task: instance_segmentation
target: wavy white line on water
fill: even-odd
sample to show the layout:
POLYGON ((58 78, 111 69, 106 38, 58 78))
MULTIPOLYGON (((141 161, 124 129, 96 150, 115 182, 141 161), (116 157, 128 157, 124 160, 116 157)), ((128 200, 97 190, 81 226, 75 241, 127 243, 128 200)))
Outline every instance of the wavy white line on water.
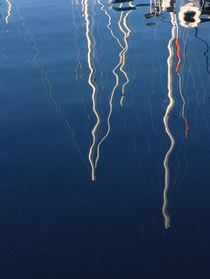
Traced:
MULTIPOLYGON (((101 145, 109 135, 111 128, 110 121, 113 109, 113 99, 116 91, 119 85, 119 76, 117 72, 116 71, 119 67, 121 65, 122 61, 120 53, 119 54, 119 62, 114 68, 112 71, 113 75, 115 78, 115 84, 112 90, 111 95, 109 99, 109 111, 107 119, 107 130, 105 134, 100 141, 97 146, 97 153, 95 163, 95 171, 100 158, 100 147, 101 145)), ((116 40, 120 48, 123 49, 119 39, 115 36, 112 29, 111 28, 112 23, 112 19, 111 17, 105 9, 105 6, 98 0, 98 2, 101 6, 101 9, 105 14, 108 18, 108 23, 107 28, 110 32, 112 37, 116 40)))
POLYGON ((11 0, 6 0, 8 6, 6 18, 5 16, 5 23, 8 24, 9 22, 9 20, 11 16, 12 5, 10 1, 11 0))
MULTIPOLYGON (((130 35, 131 31, 128 26, 127 24, 127 20, 128 16, 131 12, 133 10, 129 10, 123 20, 123 25, 126 31, 125 30, 124 37, 124 42, 125 46, 123 54, 123 62, 121 66, 121 70, 124 69, 125 76, 126 80, 122 87, 122 95, 120 101, 120 105, 123 106, 123 104, 125 96, 125 87, 129 84, 130 80, 127 73, 125 69, 126 60, 126 56, 128 52, 129 48, 128 43, 128 39, 130 35)), ((134 6, 129 2, 129 6, 132 7, 134 6)))
POLYGON ((105 14, 108 18, 108 22, 107 27, 110 32, 112 37, 116 40, 119 46, 123 49, 123 47, 121 43, 120 42, 120 41, 114 33, 111 27, 112 23, 112 19, 108 12, 105 8, 105 5, 103 3, 102 4, 100 0, 98 0, 98 2, 101 7, 101 9, 105 14))
MULTIPOLYGON (((122 94, 120 101, 120 104, 122 107, 125 95, 125 87, 129 82, 129 78, 125 68, 126 60, 126 55, 129 49, 127 40, 130 35, 131 31, 128 27, 127 24, 127 18, 130 13, 133 10, 129 10, 124 17, 124 12, 121 12, 119 21, 118 22, 118 26, 123 35, 123 39, 124 45, 122 50, 120 54, 121 60, 122 61, 120 65, 120 72, 124 75, 125 79, 126 80, 122 86, 121 94, 122 94)), ((118 7, 122 8, 123 4, 119 4, 121 5, 118 7)), ((129 3, 129 6, 132 7, 132 4, 129 3)))
POLYGON ((178 61, 176 65, 176 72, 178 76, 179 80, 179 90, 180 96, 182 100, 182 104, 181 115, 184 122, 184 133, 186 139, 188 136, 189 129, 188 122, 186 115, 185 109, 186 103, 185 98, 183 94, 182 87, 182 76, 180 72, 181 59, 181 55, 179 39, 179 28, 176 17, 175 19, 176 31, 176 38, 175 42, 176 48, 176 54, 178 61))
POLYGON ((93 30, 91 30, 90 24, 90 20, 89 7, 88 0, 84 0, 84 12, 86 33, 87 46, 88 50, 87 57, 88 66, 90 71, 89 73, 88 80, 88 84, 90 85, 92 92, 92 106, 93 112, 96 118, 96 122, 91 132, 92 136, 92 143, 89 149, 89 151, 88 158, 90 163, 91 169, 91 180, 94 181, 96 180, 96 176, 94 162, 94 157, 96 141, 96 137, 97 133, 100 123, 100 117, 97 108, 96 97, 97 99, 97 86, 94 80, 95 78, 95 74, 96 70, 94 64, 94 57, 93 46, 94 42, 93 35, 93 30))
POLYGON ((113 99, 116 91, 119 85, 119 77, 116 71, 120 65, 121 63, 120 54, 119 56, 119 62, 112 71, 112 72, 115 77, 115 84, 112 90, 110 99, 109 100, 109 112, 107 120, 107 131, 104 137, 102 138, 97 147, 97 155, 95 163, 95 167, 96 169, 100 156, 100 146, 103 142, 108 136, 110 132, 111 129, 110 122, 111 117, 113 108, 113 99))
POLYGON ((168 135, 170 142, 170 146, 166 154, 165 155, 164 162, 163 162, 165 173, 164 183, 165 183, 163 194, 163 201, 162 212, 164 219, 164 224, 166 230, 170 227, 170 216, 168 210, 168 194, 170 179, 170 175, 169 162, 170 156, 174 148, 175 144, 175 140, 169 127, 169 124, 170 114, 174 106, 175 102, 174 98, 173 97, 173 87, 172 83, 173 67, 173 60, 174 54, 173 47, 173 43, 175 39, 176 35, 176 30, 175 19, 176 15, 172 12, 170 12, 171 21, 172 25, 171 37, 168 43, 168 49, 169 55, 167 60, 168 74, 168 96, 169 102, 164 115, 163 120, 164 125, 166 134, 168 135))

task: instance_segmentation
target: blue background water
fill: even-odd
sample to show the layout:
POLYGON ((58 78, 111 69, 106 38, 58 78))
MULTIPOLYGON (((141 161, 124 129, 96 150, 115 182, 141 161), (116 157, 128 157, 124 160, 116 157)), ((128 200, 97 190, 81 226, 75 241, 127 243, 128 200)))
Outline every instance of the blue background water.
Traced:
MULTIPOLYGON (((84 14, 84 1, 11 0, 11 10, 8 15, 9 3, 1 0, 0 61, 0 169, 1 173, 0 194, 0 274, 2 279, 17 278, 121 278, 203 278, 210 278, 210 193, 209 168, 210 152, 209 131, 210 111, 210 76, 207 70, 208 64, 209 23, 200 23, 197 28, 186 29, 178 24, 181 61, 179 73, 175 70, 177 62, 175 40, 173 44, 174 55, 171 68, 172 84, 172 94, 175 102, 170 114, 166 112, 169 104, 168 91, 168 45, 172 35, 171 13, 166 12, 157 17, 148 19, 143 15, 149 12, 148 5, 129 12, 117 12, 105 1, 86 1, 88 14, 84 14), (125 55, 124 71, 129 81, 125 87, 123 107, 120 105, 122 86, 126 81, 126 77, 119 67, 115 70, 119 78, 119 84, 111 97, 116 80, 113 70, 119 63, 121 48, 118 42, 124 47, 125 55), (172 142, 163 123, 164 115, 169 117, 168 126, 175 143, 169 156, 168 169, 164 169, 164 162, 172 142), (170 216, 170 227, 166 228, 163 214, 164 190, 168 186, 166 198, 168 219, 170 216), (91 67, 88 63, 87 18, 90 24, 91 47, 90 51, 91 67), (124 19, 127 13, 126 23, 121 23, 124 33, 120 30, 119 21, 121 15, 124 19), (106 124, 111 107, 110 133, 106 124), (97 147, 100 151, 97 166, 90 168, 97 160, 97 147), (166 171, 170 173, 169 184, 165 183, 166 171), (183 101, 180 92, 184 95, 185 104, 183 117, 183 101), (90 77, 92 65, 95 71, 94 76, 90 77), (111 25, 107 27, 109 20, 105 10, 111 18, 111 25), (98 127, 95 109, 99 118, 98 127), (189 127, 186 132, 186 119, 189 127), (115 37, 111 37, 110 28, 115 37), (92 181, 93 172, 96 179, 92 181)), ((132 5, 144 3, 135 0, 132 5)))

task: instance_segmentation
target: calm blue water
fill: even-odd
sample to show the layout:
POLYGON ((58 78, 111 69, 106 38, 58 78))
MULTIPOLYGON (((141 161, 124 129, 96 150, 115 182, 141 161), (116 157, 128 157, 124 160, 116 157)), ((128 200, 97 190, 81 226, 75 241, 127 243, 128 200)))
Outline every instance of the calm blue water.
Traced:
POLYGON ((158 1, 154 3, 147 0, 111 4, 104 0, 2 0, 0 8, 1 15, 0 36, 0 217, 0 278, 5 279, 48 279, 93 279, 148 279, 158 278, 165 279, 210 279, 210 100, 210 74, 209 57, 210 29, 208 3, 158 1))

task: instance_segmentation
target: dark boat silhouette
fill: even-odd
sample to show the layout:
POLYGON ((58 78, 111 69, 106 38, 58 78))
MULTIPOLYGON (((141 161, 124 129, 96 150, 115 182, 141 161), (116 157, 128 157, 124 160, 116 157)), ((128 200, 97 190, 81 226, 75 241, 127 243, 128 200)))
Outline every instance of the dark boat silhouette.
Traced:
POLYGON ((136 10, 136 7, 120 7, 122 8, 118 7, 113 7, 113 10, 121 12, 124 11, 136 10))
POLYGON ((112 3, 110 4, 117 4, 126 3, 134 1, 135 0, 114 0, 110 2, 112 3))
POLYGON ((151 5, 149 4, 141 3, 143 4, 137 4, 136 7, 149 7, 151 5))

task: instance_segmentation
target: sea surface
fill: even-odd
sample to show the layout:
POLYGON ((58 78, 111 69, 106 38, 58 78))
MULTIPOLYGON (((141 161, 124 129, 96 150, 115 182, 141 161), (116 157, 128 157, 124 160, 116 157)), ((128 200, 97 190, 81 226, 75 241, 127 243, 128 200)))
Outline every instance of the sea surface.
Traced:
POLYGON ((116 279, 210 279, 210 50, 210 10, 208 2, 161 1, 137 0, 131 1, 75 0, 1 0, 0 11, 1 16, 0 31, 0 279, 116 279))

